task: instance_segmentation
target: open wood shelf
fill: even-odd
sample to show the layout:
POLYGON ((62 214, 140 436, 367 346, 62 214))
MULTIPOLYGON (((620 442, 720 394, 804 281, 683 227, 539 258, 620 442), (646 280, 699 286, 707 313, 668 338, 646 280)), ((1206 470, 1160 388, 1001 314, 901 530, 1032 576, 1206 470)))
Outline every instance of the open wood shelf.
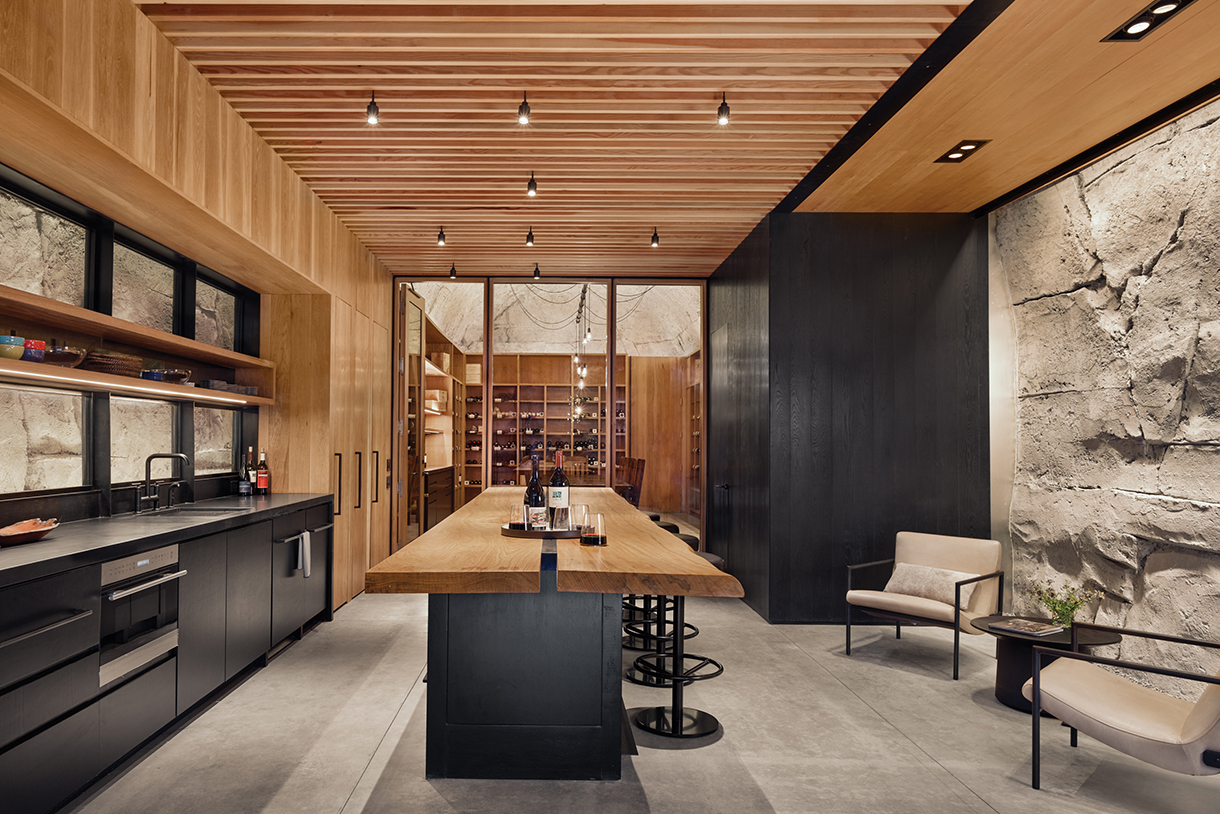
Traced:
MULTIPOLYGON (((215 377, 213 371, 199 371, 199 365, 232 370, 236 384, 258 387, 259 395, 253 396, 194 388, 34 363, 21 363, 60 374, 66 372, 59 386, 71 389, 123 392, 180 400, 208 401, 219 403, 273 406, 275 402, 275 366, 273 362, 182 337, 0 284, 0 314, 36 328, 49 336, 54 332, 68 332, 69 344, 83 343, 91 339, 101 343, 110 342, 132 347, 140 356, 167 357, 168 367, 190 366, 196 380, 215 377)), ((6 381, 38 382, 38 378, 16 369, 7 368, 6 381)))
POLYGON ((152 396, 171 401, 184 401, 231 406, 274 406, 274 399, 160 382, 138 378, 60 367, 49 364, 0 359, 0 381, 23 384, 31 384, 91 392, 107 392, 144 397, 152 396))

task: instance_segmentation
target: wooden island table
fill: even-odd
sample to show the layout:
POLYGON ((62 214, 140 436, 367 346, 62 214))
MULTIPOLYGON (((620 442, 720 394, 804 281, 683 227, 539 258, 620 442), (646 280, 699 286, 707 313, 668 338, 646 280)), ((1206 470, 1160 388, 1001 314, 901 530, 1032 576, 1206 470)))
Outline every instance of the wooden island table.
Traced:
POLYGON ((510 505, 523 499, 520 487, 491 487, 432 529, 366 573, 366 591, 373 593, 428 593, 429 597, 426 773, 427 777, 570 779, 619 779, 623 736, 621 610, 623 594, 743 597, 741 583, 694 554, 685 543, 662 529, 608 488, 574 487, 570 499, 606 516, 608 546, 582 547, 577 539, 527 539, 504 537, 500 533, 510 505))

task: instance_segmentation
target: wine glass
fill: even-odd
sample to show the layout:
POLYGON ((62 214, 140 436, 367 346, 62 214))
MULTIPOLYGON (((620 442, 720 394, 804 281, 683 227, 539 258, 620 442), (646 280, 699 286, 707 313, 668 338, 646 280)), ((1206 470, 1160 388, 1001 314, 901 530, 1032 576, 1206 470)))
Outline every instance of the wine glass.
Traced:
POLYGON ((586 504, 572 504, 570 507, 570 522, 572 530, 579 532, 585 524, 589 511, 589 506, 586 504))
POLYGON ((523 503, 515 503, 510 505, 506 522, 509 530, 521 530, 523 531, 527 529, 526 508, 523 503))
POLYGON ((587 514, 586 522, 582 525, 580 543, 584 546, 606 546, 607 540, 605 526, 605 515, 598 513, 587 514))

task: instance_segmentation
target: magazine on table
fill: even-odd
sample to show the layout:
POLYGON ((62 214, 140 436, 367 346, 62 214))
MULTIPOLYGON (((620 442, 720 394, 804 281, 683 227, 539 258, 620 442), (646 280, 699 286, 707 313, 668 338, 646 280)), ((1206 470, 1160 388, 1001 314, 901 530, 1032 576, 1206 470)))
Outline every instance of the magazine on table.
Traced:
POLYGON ((1064 631, 1065 627, 1048 622, 1020 619, 1009 619, 989 623, 988 627, 992 629, 1019 633, 1032 636, 1045 636, 1064 631))

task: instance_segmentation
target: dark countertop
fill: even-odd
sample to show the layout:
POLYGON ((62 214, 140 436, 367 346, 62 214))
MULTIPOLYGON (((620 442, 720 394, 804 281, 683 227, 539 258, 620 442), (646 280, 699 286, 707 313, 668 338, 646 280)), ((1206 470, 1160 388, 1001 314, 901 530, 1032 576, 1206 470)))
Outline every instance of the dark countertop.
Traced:
POLYGON ((273 494, 257 498, 231 496, 185 505, 199 507, 241 509, 225 513, 193 512, 130 514, 64 523, 41 541, 0 548, 0 587, 6 586, 90 565, 268 520, 300 510, 328 503, 333 499, 330 494, 273 494))

